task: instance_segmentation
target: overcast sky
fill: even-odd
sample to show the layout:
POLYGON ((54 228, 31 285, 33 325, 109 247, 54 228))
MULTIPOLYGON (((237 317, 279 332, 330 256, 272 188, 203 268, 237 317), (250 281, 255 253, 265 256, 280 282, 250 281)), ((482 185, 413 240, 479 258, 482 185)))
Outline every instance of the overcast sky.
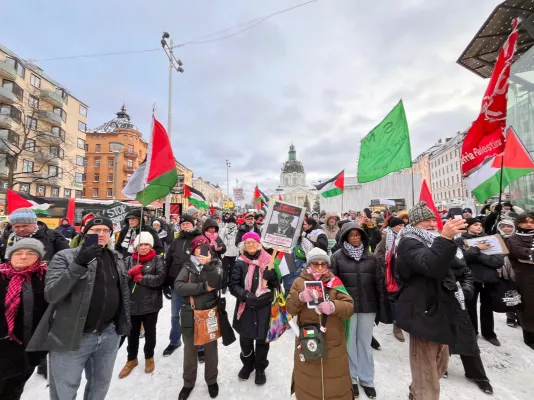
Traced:
MULTIPOLYGON (((486 81, 456 64, 456 60, 500 0, 372 0, 318 0, 312 4, 278 15, 247 31, 227 39, 203 44, 190 44, 176 49, 176 55, 184 61, 185 74, 174 73, 172 142, 177 159, 201 177, 226 187, 226 158, 231 160, 231 188, 238 177, 248 191, 257 182, 263 190, 277 187, 281 167, 291 141, 296 145, 298 159, 303 162, 309 182, 331 177, 345 167, 348 176, 355 176, 359 142, 403 97, 411 135, 413 158, 439 139, 465 129, 477 115, 486 81)), ((0 29, 0 42, 24 58, 39 60, 37 64, 89 106, 88 127, 93 128, 112 118, 123 102, 145 138, 149 137, 151 107, 156 102, 158 120, 167 125, 168 64, 162 51, 114 56, 47 61, 41 59, 75 55, 158 48, 162 31, 169 31, 176 45, 301 3, 305 0, 252 1, 248 0, 129 0, 55 1, 27 0, 6 2, 2 7, 4 15, 0 29)))

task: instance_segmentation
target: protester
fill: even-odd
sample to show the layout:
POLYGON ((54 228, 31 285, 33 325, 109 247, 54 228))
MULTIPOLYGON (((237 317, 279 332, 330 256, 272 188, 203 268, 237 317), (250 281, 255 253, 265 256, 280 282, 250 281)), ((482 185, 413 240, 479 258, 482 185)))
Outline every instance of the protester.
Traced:
POLYGON ((189 206, 191 207, 188 207, 187 212, 186 214, 192 217, 194 221, 194 227, 195 227, 200 231, 202 231, 202 221, 199 216, 199 212, 197 208, 193 206, 189 206))
POLYGON ((440 393, 440 379, 447 371, 449 356, 448 345, 456 342, 456 325, 455 294, 457 287, 451 265, 459 251, 453 239, 467 227, 464 219, 454 219, 445 224, 441 235, 437 236, 437 223, 435 215, 424 201, 415 205, 409 212, 409 225, 399 233, 397 251, 397 267, 404 283, 398 300, 396 322, 397 326, 410 334, 410 364, 412 379, 410 387, 410 398, 417 400, 438 400, 440 393))
POLYGON ((477 336, 479 332, 478 325, 478 298, 480 293, 480 320, 482 336, 489 342, 495 346, 500 346, 500 341, 498 340, 494 330, 494 318, 492 304, 492 293, 496 284, 499 280, 499 275, 497 271, 504 266, 504 256, 499 254, 495 255, 487 255, 482 252, 492 247, 489 243, 479 243, 475 246, 468 246, 466 240, 477 238, 485 236, 482 229, 482 223, 476 218, 466 218, 467 228, 467 232, 462 234, 456 241, 457 245, 462 249, 465 260, 472 273, 474 284, 474 289, 473 294, 467 302, 467 308, 477 336))
POLYGON ((155 219, 152 223, 152 227, 156 232, 160 240, 164 250, 164 254, 166 254, 168 248, 172 242, 174 238, 170 233, 168 229, 167 224, 162 221, 158 219, 155 219))
POLYGON ((322 227, 326 234, 328 241, 328 250, 330 251, 335 246, 336 242, 336 236, 340 229, 338 223, 340 219, 337 213, 327 213, 325 216, 325 223, 322 227))
POLYGON ((21 398, 25 384, 33 373, 35 368, 47 354, 43 352, 27 353, 25 349, 48 305, 44 298, 44 281, 47 268, 46 263, 43 259, 45 252, 43 244, 34 238, 25 238, 18 241, 6 251, 7 262, 0 265, 0 399, 11 400, 17 400, 21 398))
POLYGON ((298 317, 299 326, 310 325, 322 326, 324 319, 323 314, 327 316, 325 327, 326 356, 319 360, 309 360, 303 361, 301 358, 302 352, 299 348, 299 340, 295 341, 293 380, 292 385, 292 393, 295 392, 297 399, 340 399, 353 400, 353 393, 349 375, 349 364, 343 320, 349 319, 353 314, 353 303, 345 288, 340 284, 328 289, 329 282, 335 282, 334 274, 329 270, 330 258, 322 249, 314 248, 308 253, 307 265, 302 271, 301 276, 294 281, 287 299, 287 310, 293 316, 298 317), (305 288, 305 281, 318 281, 322 281, 329 300, 319 304, 318 308, 319 314, 313 309, 307 307, 306 302, 316 299, 319 294, 314 290, 305 288))
POLYGON ((208 238, 209 242, 210 248, 214 256, 215 256, 221 260, 226 251, 226 247, 222 239, 218 234, 219 230, 219 226, 215 219, 210 218, 205 221, 203 225, 203 235, 208 238))
POLYGON ((351 377, 353 390, 356 395, 359 393, 358 384, 362 387, 368 398, 376 398, 376 391, 374 387, 374 361, 371 345, 375 318, 384 323, 391 323, 390 305, 385 292, 384 278, 381 267, 375 255, 369 252, 369 238, 358 224, 353 222, 342 225, 340 241, 342 247, 331 256, 331 269, 334 275, 339 277, 341 281, 354 301, 354 309, 350 319, 350 340, 348 344, 351 377))
POLYGON ((60 224, 56 229, 59 233, 61 233, 64 237, 70 241, 77 234, 75 229, 70 223, 69 219, 67 218, 62 218, 60 224))
POLYGON ((520 214, 515 221, 516 232, 507 239, 506 243, 510 253, 509 258, 511 262, 515 276, 515 282, 521 295, 522 304, 518 311, 519 320, 523 333, 524 342, 532 349, 534 349, 534 249, 534 213, 520 214))
POLYGON ((327 235, 318 222, 313 218, 308 217, 304 219, 303 226, 303 231, 301 235, 301 245, 306 254, 313 248, 317 247, 327 252, 329 247, 327 235))
POLYGON ((137 356, 138 354, 141 325, 143 326, 145 342, 144 348, 145 362, 145 374, 151 374, 155 371, 154 352, 156 341, 156 327, 159 311, 162 307, 162 285, 166 277, 166 269, 163 257, 156 254, 152 247, 154 243, 152 235, 147 232, 142 232, 136 238, 134 244, 135 252, 125 260, 126 268, 129 277, 130 299, 131 331, 128 337, 128 345, 127 349, 128 355, 126 364, 118 375, 120 379, 127 377, 138 364, 137 356))
POLYGON ((94 214, 87 214, 82 218, 82 222, 80 228, 80 232, 71 240, 70 244, 70 248, 75 248, 80 246, 83 241, 83 232, 86 225, 92 218, 96 218, 94 214))
POLYGON ((154 249, 156 253, 161 255, 165 252, 163 246, 157 232, 149 225, 145 222, 141 223, 141 215, 142 211, 139 207, 138 209, 134 209, 127 213, 125 218, 124 225, 126 225, 122 228, 116 244, 115 249, 125 257, 131 256, 134 252, 134 244, 136 236, 140 234, 141 231, 149 232, 154 238, 154 249))
POLYGON ((236 261, 230 281, 230 293, 237 299, 234 316, 233 326, 240 336, 241 352, 240 356, 243 366, 238 375, 240 380, 247 380, 252 372, 256 370, 255 379, 255 385, 264 385, 266 381, 265 370, 269 364, 267 358, 270 344, 266 342, 271 312, 271 304, 274 298, 274 290, 279 287, 279 283, 276 271, 267 269, 272 257, 262 248, 259 235, 254 232, 247 232, 243 237, 243 243, 240 247, 240 255, 236 261), (262 284, 265 279, 267 285, 262 284))
POLYGON ((248 212, 245 216, 245 220, 244 224, 240 225, 238 229, 238 232, 236 236, 236 247, 243 241, 243 236, 249 232, 253 232, 261 236, 261 231, 259 225, 255 221, 255 216, 253 212, 248 212))
MULTIPOLYGON (((515 228, 513 219, 504 219, 497 223, 497 229, 499 233, 505 240, 510 237, 515 233, 515 228)), ((504 264, 503 271, 500 275, 509 277, 507 279, 512 279, 515 283, 515 275, 508 255, 504 255, 504 264)), ((506 313, 507 319, 507 325, 513 328, 517 327, 517 323, 518 319, 517 312, 514 310, 506 313)))
POLYGON ((130 331, 130 297, 123 259, 119 253, 106 247, 112 231, 112 220, 98 216, 89 221, 85 227, 84 234, 98 234, 98 244, 65 250, 55 255, 49 265, 46 275, 44 297, 50 305, 38 326, 28 346, 28 351, 50 350, 50 398, 54 400, 75 399, 83 370, 87 379, 85 399, 102 400, 106 397, 111 379, 119 345, 120 335, 127 336, 130 331))
MULTIPOLYGON (((201 245, 209 245, 209 240, 204 236, 198 236, 192 240, 190 249, 192 254, 189 260, 185 261, 183 266, 174 284, 174 289, 177 295, 183 297, 184 304, 180 313, 184 344, 184 351, 183 374, 184 385, 180 392, 178 399, 183 400, 188 399, 196 383, 198 363, 197 356, 199 347, 194 344, 194 325, 193 304, 195 310, 206 310, 216 307, 218 303, 217 291, 221 288, 222 265, 219 259, 208 253, 208 256, 202 256, 200 250, 201 245)), ((211 398, 216 398, 220 390, 217 383, 218 371, 218 358, 217 341, 215 340, 203 345, 205 357, 205 379, 208 386, 208 391, 211 398)))
POLYGON ((380 242, 382 238, 381 233, 377 225, 372 221, 371 216, 370 210, 366 208, 364 214, 359 217, 357 221, 359 225, 365 232, 369 239, 368 243, 370 252, 373 253, 380 242))
POLYGON ((231 277, 237 256, 239 255, 239 251, 236 245, 237 227, 235 217, 229 215, 226 219, 226 226, 221 230, 220 237, 226 247, 226 251, 222 259, 223 273, 222 290, 225 294, 229 283, 229 278, 231 277))
POLYGON ((180 217, 180 231, 177 238, 173 241, 166 255, 165 259, 167 271, 167 278, 165 282, 164 289, 165 296, 171 299, 171 329, 169 337, 170 342, 163 352, 163 356, 167 357, 173 354, 175 350, 181 346, 181 333, 180 318, 179 314, 182 307, 182 299, 173 289, 175 281, 184 265, 184 263, 190 259, 190 251, 192 240, 198 236, 202 235, 200 231, 194 226, 195 222, 192 216, 185 214, 180 217))

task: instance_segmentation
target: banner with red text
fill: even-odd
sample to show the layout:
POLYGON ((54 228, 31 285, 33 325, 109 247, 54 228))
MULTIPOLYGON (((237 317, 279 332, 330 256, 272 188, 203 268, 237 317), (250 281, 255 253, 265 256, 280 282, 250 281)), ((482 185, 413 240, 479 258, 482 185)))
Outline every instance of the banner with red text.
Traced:
POLYGON ((262 243, 265 247, 274 248, 280 251, 290 252, 293 246, 295 246, 299 238, 305 213, 305 208, 286 203, 279 201, 274 201, 269 208, 264 223, 262 238, 262 243))

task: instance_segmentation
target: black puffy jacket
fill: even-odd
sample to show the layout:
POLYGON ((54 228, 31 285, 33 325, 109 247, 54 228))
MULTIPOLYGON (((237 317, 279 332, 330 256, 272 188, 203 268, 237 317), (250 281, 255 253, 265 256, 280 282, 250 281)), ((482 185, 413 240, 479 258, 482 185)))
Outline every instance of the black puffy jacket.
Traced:
MULTIPOLYGON (((162 286, 166 278, 166 268, 163 256, 155 255, 153 259, 147 262, 143 263, 143 267, 142 271, 143 277, 140 283, 135 283, 130 277, 129 281, 130 293, 130 315, 142 315, 159 311, 163 307, 162 296, 162 286)), ((125 261, 125 266, 128 271, 140 262, 128 257, 125 261)))
POLYGON ((487 283, 497 283, 499 280, 498 269, 502 268, 504 264, 504 255, 487 255, 481 252, 481 250, 477 247, 472 247, 464 248, 465 240, 474 238, 486 236, 485 234, 475 235, 464 233, 460 238, 456 239, 456 243, 462 250, 466 262, 472 273, 474 282, 487 283))
POLYGON ((174 282, 183 266, 185 262, 190 260, 191 252, 190 254, 191 243, 194 238, 201 235, 201 232, 195 228, 191 232, 180 231, 178 236, 171 244, 167 252, 165 259, 167 271, 167 279, 165 284, 168 286, 174 285, 174 282))
POLYGON ((340 278, 343 284, 353 299, 355 313, 376 313, 379 320, 384 323, 392 323, 389 301, 386 294, 383 272, 376 256, 368 251, 369 238, 361 227, 356 222, 351 222, 343 225, 340 237, 341 248, 334 253, 331 258, 331 269, 334 274, 340 278), (343 243, 348 240, 348 233, 353 230, 358 230, 361 234, 364 251, 361 258, 358 262, 348 254, 347 250, 343 247, 343 243))

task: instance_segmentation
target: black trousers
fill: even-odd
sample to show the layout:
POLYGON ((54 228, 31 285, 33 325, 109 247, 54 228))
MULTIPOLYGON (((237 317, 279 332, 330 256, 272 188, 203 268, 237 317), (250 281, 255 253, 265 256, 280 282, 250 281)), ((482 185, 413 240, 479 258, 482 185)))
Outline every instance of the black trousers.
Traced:
POLYGON ((156 327, 159 311, 157 312, 141 315, 132 315, 131 318, 132 327, 128 339, 128 344, 127 348, 128 356, 128 361, 136 359, 138 354, 139 344, 139 336, 142 323, 145 331, 145 342, 144 349, 145 359, 153 358, 156 344, 156 327))
POLYGON ((480 293, 480 315, 481 333, 484 338, 490 339, 496 337, 494 330, 494 317, 491 302, 491 291, 494 285, 490 284, 483 284, 479 282, 474 282, 474 290, 473 297, 466 302, 468 312, 472 323, 476 333, 478 335, 479 331, 478 326, 478 298, 480 293))
POLYGON ((474 356, 461 356, 461 360, 463 364, 466 378, 478 381, 489 381, 486 375, 485 371, 480 355, 474 356))
POLYGON ((9 378, 0 380, 0 400, 18 400, 21 398, 24 388, 26 381, 31 377, 33 373, 35 368, 31 368, 31 369, 22 374, 9 378))
POLYGON ((232 273, 236 259, 236 257, 228 257, 224 256, 222 260, 223 274, 223 280, 222 289, 226 289, 228 287, 229 279, 232 273))
POLYGON ((257 340, 246 338, 240 337, 241 354, 240 357, 243 364, 246 367, 251 371, 255 369, 258 371, 264 371, 269 364, 267 358, 270 346, 271 345, 264 340, 257 340))

